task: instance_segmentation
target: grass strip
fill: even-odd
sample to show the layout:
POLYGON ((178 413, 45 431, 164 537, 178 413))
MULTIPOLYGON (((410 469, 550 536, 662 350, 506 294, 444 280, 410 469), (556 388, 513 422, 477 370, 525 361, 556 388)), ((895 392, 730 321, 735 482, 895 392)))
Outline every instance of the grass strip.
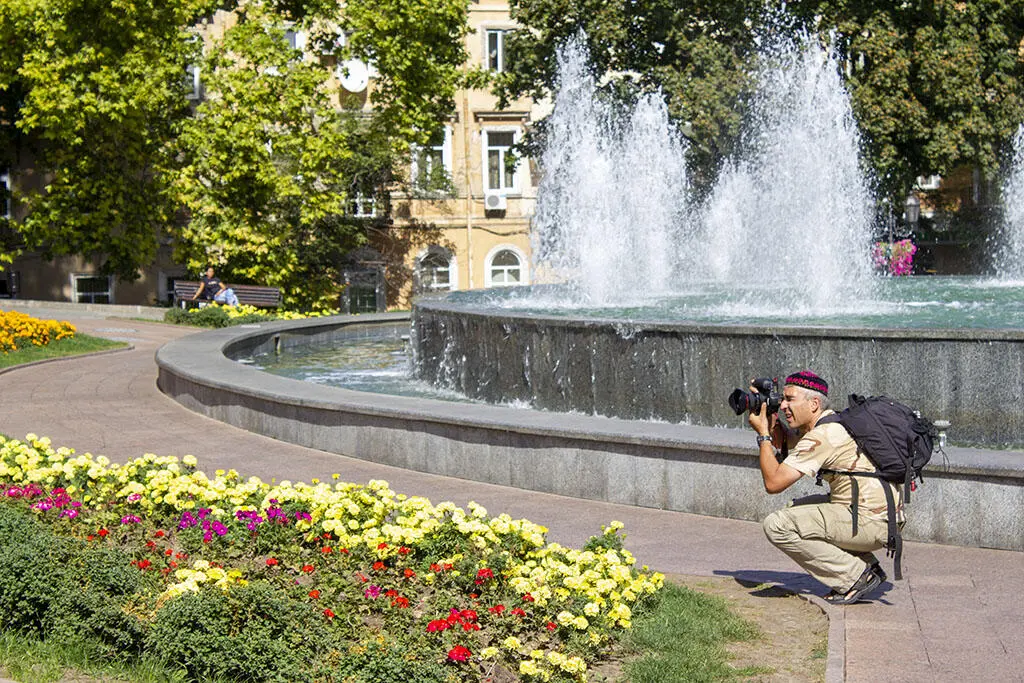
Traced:
POLYGON ((115 341, 83 334, 76 333, 74 337, 58 340, 43 346, 37 346, 33 345, 6 353, 0 353, 0 368, 6 368, 42 360, 78 355, 129 346, 125 342, 115 341))
POLYGON ((36 638, 11 632, 2 632, 0 636, 0 673, 21 683, 63 683, 70 680, 76 683, 179 683, 185 680, 184 672, 171 670, 160 663, 146 660, 122 662, 112 658, 101 645, 82 640, 71 642, 42 641, 36 638))
POLYGON ((632 630, 627 633, 625 645, 638 655, 624 666, 629 683, 669 683, 736 680, 767 672, 757 668, 738 669, 729 665, 730 656, 725 646, 731 642, 751 640, 761 636, 758 628, 753 624, 731 613, 724 599, 670 583, 666 581, 664 588, 651 598, 643 610, 634 615, 632 630))

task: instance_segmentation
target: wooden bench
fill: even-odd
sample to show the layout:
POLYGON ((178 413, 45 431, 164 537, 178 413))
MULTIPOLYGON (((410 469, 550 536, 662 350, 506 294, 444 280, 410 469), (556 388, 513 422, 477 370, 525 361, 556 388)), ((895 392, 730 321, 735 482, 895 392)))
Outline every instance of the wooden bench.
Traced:
MULTIPOLYGON (((249 285, 230 285, 225 282, 225 286, 233 290, 240 304, 269 308, 275 308, 280 306, 282 302, 281 290, 276 287, 249 285)), ((174 280, 174 306, 183 308, 187 308, 191 303, 205 303, 209 300, 200 300, 196 302, 191 302, 202 282, 194 281, 174 280)))

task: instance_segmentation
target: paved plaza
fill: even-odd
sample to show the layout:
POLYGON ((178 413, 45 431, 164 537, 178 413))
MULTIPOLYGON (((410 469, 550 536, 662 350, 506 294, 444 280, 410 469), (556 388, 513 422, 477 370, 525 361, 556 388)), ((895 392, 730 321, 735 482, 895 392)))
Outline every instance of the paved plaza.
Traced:
MULTIPOLYGON (((54 443, 122 461, 149 452, 164 455, 196 455, 201 469, 231 468, 266 479, 305 481, 338 473, 346 481, 386 480, 397 491, 465 505, 470 499, 484 505, 490 513, 526 517, 551 529, 548 539, 577 547, 613 519, 626 523, 627 545, 641 563, 664 572, 777 583, 796 591, 820 594, 825 592, 763 538, 760 524, 567 498, 399 469, 283 443, 217 422, 189 411, 159 392, 154 354, 163 343, 197 332, 190 329, 76 309, 53 310, 24 308, 33 315, 70 320, 84 333, 126 341, 134 345, 131 350, 33 365, 0 372, 0 432, 19 439, 30 432, 51 437, 54 443)), ((847 607, 825 607, 831 620, 829 681, 1024 681, 1024 560, 1024 552, 907 543, 904 553, 905 581, 886 583, 874 601, 847 607)), ((721 494, 743 496, 746 491, 731 490, 721 494)))

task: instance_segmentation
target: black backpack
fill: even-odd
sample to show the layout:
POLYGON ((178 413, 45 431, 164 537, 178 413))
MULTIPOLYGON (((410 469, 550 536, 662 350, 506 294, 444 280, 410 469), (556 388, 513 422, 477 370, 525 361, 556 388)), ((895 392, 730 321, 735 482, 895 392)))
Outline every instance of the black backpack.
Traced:
MULTIPOLYGON (((837 414, 823 417, 816 424, 838 423, 842 425, 876 468, 877 472, 856 472, 821 469, 818 475, 819 485, 823 474, 849 474, 853 479, 853 503, 851 507, 853 519, 853 534, 857 535, 859 490, 856 477, 871 477, 894 483, 902 483, 904 488, 904 501, 909 502, 915 479, 921 479, 921 471, 931 458, 937 433, 931 422, 909 407, 884 396, 865 397, 854 394, 849 396, 849 407, 837 414)), ((895 580, 902 579, 901 563, 902 539, 897 521, 896 507, 891 487, 882 486, 887 502, 888 533, 887 554, 893 556, 895 580)))

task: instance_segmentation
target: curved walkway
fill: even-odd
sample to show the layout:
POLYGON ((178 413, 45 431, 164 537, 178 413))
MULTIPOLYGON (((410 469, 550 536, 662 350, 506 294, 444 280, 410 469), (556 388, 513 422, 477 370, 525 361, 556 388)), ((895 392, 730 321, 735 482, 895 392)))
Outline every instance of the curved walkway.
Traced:
MULTIPOLYGON (((473 499, 492 511, 527 517, 550 528, 549 539, 577 546, 614 518, 626 523, 628 546, 640 562, 661 571, 685 574, 733 576, 740 580, 779 583, 797 591, 824 592, 767 543, 756 523, 578 500, 397 469, 282 443, 243 431, 190 412, 157 391, 154 352, 164 343, 193 331, 136 320, 107 318, 82 310, 48 310, 40 306, 32 314, 71 320, 85 333, 130 341, 135 347, 129 351, 18 368, 0 374, 0 432, 19 438, 30 432, 47 435, 56 443, 122 460, 148 452, 172 455, 194 454, 204 469, 232 468, 267 479, 308 480, 337 472, 346 480, 386 479, 394 489, 463 504, 473 499)), ((910 543, 905 550, 906 581, 883 586, 887 590, 873 602, 829 610, 831 622, 829 681, 1024 681, 1024 602, 1018 598, 1024 588, 1024 553, 910 543)), ((744 491, 723 491, 722 495, 743 495, 744 491)))

